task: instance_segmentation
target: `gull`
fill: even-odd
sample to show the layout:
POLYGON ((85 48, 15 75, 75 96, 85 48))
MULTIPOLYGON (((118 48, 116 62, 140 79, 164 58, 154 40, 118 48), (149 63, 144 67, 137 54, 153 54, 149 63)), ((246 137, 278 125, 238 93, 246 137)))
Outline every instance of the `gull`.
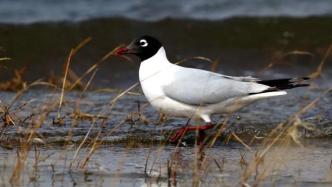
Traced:
POLYGON ((201 119, 206 123, 203 125, 187 125, 181 128, 172 136, 168 139, 172 143, 177 143, 184 135, 187 131, 198 131, 200 141, 204 136, 204 131, 213 128, 214 124, 212 123, 211 116, 215 114, 219 114, 232 113, 240 109, 249 104, 259 100, 277 96, 286 95, 285 89, 290 89, 298 87, 309 86, 301 82, 308 79, 307 77, 299 78, 276 79, 268 80, 261 80, 257 78, 249 77, 238 77, 225 75, 199 69, 183 67, 169 61, 166 55, 165 49, 159 40, 149 35, 143 35, 130 43, 127 47, 123 47, 116 50, 115 54, 119 56, 124 55, 134 55, 140 58, 139 77, 140 82, 144 95, 152 106, 160 112, 167 115, 201 119))

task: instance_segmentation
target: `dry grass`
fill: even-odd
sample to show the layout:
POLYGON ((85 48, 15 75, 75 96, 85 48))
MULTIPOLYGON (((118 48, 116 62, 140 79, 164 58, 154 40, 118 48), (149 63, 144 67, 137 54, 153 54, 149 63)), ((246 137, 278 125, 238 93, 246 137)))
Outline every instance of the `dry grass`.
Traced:
MULTIPOLYGON (((1 103, 0 111, 2 122, 0 137, 9 126, 23 126, 24 136, 18 138, 18 144, 12 145, 8 142, 0 144, 3 148, 16 149, 16 162, 8 182, 13 186, 24 185, 23 176, 26 170, 30 155, 34 153, 34 169, 30 176, 30 181, 38 181, 38 168, 40 163, 50 159, 50 155, 43 157, 40 151, 39 147, 48 148, 47 139, 38 134, 38 130, 51 118, 50 114, 56 110, 57 118, 53 120, 53 125, 58 128, 65 125, 70 126, 66 140, 61 147, 64 157, 54 162, 64 162, 63 174, 70 174, 73 184, 78 184, 73 173, 78 170, 88 176, 89 170, 89 165, 94 155, 103 143, 101 136, 103 132, 99 130, 94 136, 91 131, 97 126, 101 126, 113 116, 107 116, 105 111, 101 111, 97 114, 92 114, 81 112, 80 103, 85 99, 81 96, 88 90, 100 64, 114 55, 116 48, 108 53, 92 66, 79 76, 70 70, 72 60, 79 50, 92 40, 88 37, 71 50, 65 63, 63 77, 55 82, 62 82, 61 87, 54 83, 54 79, 50 82, 43 82, 39 80, 30 84, 26 83, 22 77, 24 70, 16 71, 13 79, 0 84, 0 90, 18 91, 9 103, 1 103), (36 85, 50 87, 56 90, 61 90, 59 97, 42 105, 38 112, 27 115, 19 115, 19 110, 30 104, 29 100, 15 108, 19 99, 32 87, 36 85), (66 94, 78 85, 82 87, 82 93, 76 100, 77 105, 70 114, 66 114, 62 109, 70 101, 66 101, 66 94), (80 124, 80 120, 89 121, 90 127, 82 139, 73 144, 73 129, 80 124), (91 75, 86 84, 81 81, 89 75, 91 75), (68 80, 68 76, 72 77, 71 84, 68 80), (74 153, 68 156, 69 152, 74 153)), ((164 165, 165 171, 160 168, 156 168, 167 145, 165 141, 143 143, 136 140, 126 142, 127 148, 150 146, 146 159, 143 172, 148 180, 161 185, 161 178, 166 177, 168 186, 186 185, 193 186, 204 186, 210 183, 209 178, 215 178, 214 185, 225 185, 222 177, 225 172, 225 160, 218 158, 210 152, 223 134, 231 115, 224 118, 216 128, 214 133, 207 137, 204 145, 194 146, 194 153, 189 164, 183 163, 182 156, 187 150, 180 147, 180 143, 173 148, 167 161, 164 165), (219 173, 218 177, 212 177, 215 171, 210 169, 214 165, 219 173), (152 173, 155 171, 160 171, 158 176, 152 173), (150 150, 154 148, 158 148, 154 153, 150 150), (188 173, 189 177, 183 176, 184 173, 188 173), (188 178, 189 182, 184 180, 188 178)), ((230 139, 244 146, 238 162, 241 175, 237 182, 239 186, 261 186, 283 162, 282 154, 286 154, 287 149, 293 142, 301 147, 301 139, 299 135, 299 129, 308 129, 307 124, 301 121, 301 116, 315 107, 322 96, 331 93, 331 89, 327 89, 320 97, 316 98, 286 120, 275 127, 264 139, 260 141, 259 146, 252 146, 252 142, 258 138, 254 137, 249 141, 243 139, 235 133, 231 133, 225 141, 227 145, 230 139), (277 145, 283 149, 277 155, 272 149, 277 145), (247 155, 252 155, 248 159, 247 155)), ((155 122, 146 118, 143 113, 148 105, 137 104, 137 112, 132 112, 129 117, 113 125, 111 129, 107 129, 107 136, 115 134, 117 130, 129 121, 133 123, 140 122, 148 125, 155 122)), ((134 89, 140 83, 135 83, 115 96, 107 105, 109 111, 113 111, 119 100, 134 89)), ((330 46, 316 71, 309 75, 313 79, 318 78, 331 51, 330 46)), ((194 58, 212 63, 211 70, 216 70, 219 62, 203 57, 194 57, 194 58)), ((161 128, 165 123, 162 115, 155 123, 161 128)), ((285 55, 310 55, 305 52, 295 51, 285 55)), ((271 63, 261 71, 272 68, 275 63, 271 63)), ((52 172, 57 172, 54 166, 50 165, 52 172)), ((121 160, 118 168, 127 160, 121 160)), ((189 59, 186 59, 177 63, 183 63, 189 59)), ((10 59, 0 58, 0 61, 10 59)))
POLYGON ((61 116, 61 108, 64 96, 65 89, 67 78, 69 68, 72 58, 77 52, 79 50, 85 45, 92 40, 90 39, 92 38, 87 38, 77 45, 77 47, 73 48, 70 52, 66 62, 65 65, 63 81, 62 85, 61 94, 59 101, 59 106, 58 113, 57 117, 60 118, 61 116))
POLYGON ((12 59, 7 57, 6 57, 2 57, 1 56, 0 61, 8 61, 12 59))
POLYGON ((14 70, 14 75, 12 79, 4 82, 0 83, 0 90, 7 91, 15 91, 24 89, 27 85, 27 81, 26 83, 23 79, 23 75, 25 71, 25 68, 22 68, 18 70, 14 70))

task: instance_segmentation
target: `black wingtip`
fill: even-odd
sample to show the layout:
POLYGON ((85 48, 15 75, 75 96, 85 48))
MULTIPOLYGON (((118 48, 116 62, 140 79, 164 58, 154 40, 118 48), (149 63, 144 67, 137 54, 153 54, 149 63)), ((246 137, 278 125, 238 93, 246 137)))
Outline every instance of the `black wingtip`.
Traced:
POLYGON ((291 89, 293 88, 300 87, 304 87, 309 86, 311 85, 307 83, 303 83, 301 82, 311 79, 308 77, 303 77, 299 78, 294 78, 280 79, 266 80, 258 81, 257 83, 263 84, 274 88, 277 90, 291 89))
POLYGON ((309 80, 311 78, 309 77, 303 77, 300 79, 305 80, 309 80))

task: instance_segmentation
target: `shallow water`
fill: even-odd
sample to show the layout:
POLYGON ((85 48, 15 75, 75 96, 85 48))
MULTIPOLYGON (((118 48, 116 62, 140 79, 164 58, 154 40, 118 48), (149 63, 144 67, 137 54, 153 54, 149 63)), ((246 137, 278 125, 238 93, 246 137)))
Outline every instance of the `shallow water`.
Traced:
MULTIPOLYGON (((17 125, 7 125, 2 128, 1 139, 6 142, 10 141, 14 142, 18 142, 19 138, 30 132, 31 123, 40 120, 45 113, 45 119, 37 130, 38 134, 48 143, 60 143, 66 141, 70 133, 72 141, 80 141, 90 129, 90 137, 94 137, 99 131, 104 142, 110 143, 120 141, 125 141, 132 138, 138 139, 142 142, 147 141, 155 141, 166 140, 169 132, 186 124, 187 119, 170 117, 165 121, 159 123, 159 114, 150 106, 142 95, 127 95, 121 98, 111 105, 111 102, 119 93, 113 93, 90 91, 85 93, 77 92, 73 92, 67 93, 60 113, 62 123, 58 125, 55 121, 58 117, 58 105, 60 93, 56 91, 38 90, 31 90, 24 94, 10 107, 9 113, 17 125)), ((303 124, 310 127, 309 131, 300 128, 301 137, 329 137, 332 133, 332 112, 331 108, 332 104, 332 97, 331 92, 325 93, 326 89, 319 89, 297 88, 299 89, 290 90, 288 95, 263 100, 244 108, 240 111, 229 116, 222 116, 216 115, 213 119, 215 123, 223 123, 226 119, 227 127, 225 134, 233 132, 243 136, 265 136, 279 124, 285 122, 295 114, 314 100, 320 98, 313 108, 300 115, 303 124)), ((9 106, 11 99, 17 95, 11 92, 1 92, 1 101, 4 106, 9 106)))
MULTIPOLYGON (((202 186, 238 186, 243 180, 244 173, 253 160, 256 152, 260 153, 266 148, 259 143, 250 144, 252 151, 248 151, 243 145, 233 140, 225 146, 224 139, 232 132, 244 138, 245 143, 249 144, 249 139, 266 137, 278 124, 286 121, 290 117, 312 101, 321 96, 315 107, 309 110, 301 116, 302 123, 315 128, 307 129, 299 128, 299 132, 301 145, 276 144, 268 153, 257 171, 251 172, 246 182, 253 185, 258 177, 265 174, 258 182, 264 186, 329 186, 332 182, 330 165, 332 149, 331 145, 332 123, 332 97, 331 92, 323 94, 327 88, 311 88, 291 89, 288 95, 264 100, 251 105, 232 115, 227 121, 226 131, 218 139, 216 145, 205 150, 202 158, 197 160, 197 150, 193 147, 182 147, 178 150, 173 146, 165 144, 168 134, 173 130, 184 125, 187 119, 171 118, 158 124, 158 114, 148 103, 138 88, 121 98, 112 106, 111 101, 120 93, 103 91, 71 92, 66 93, 61 111, 62 123, 56 123, 60 93, 56 91, 40 89, 29 90, 13 101, 16 96, 14 92, 0 92, 1 106, 11 106, 9 112, 15 124, 3 125, 0 138, 0 183, 4 185, 14 184, 24 186, 66 186, 70 185, 87 186, 167 186, 171 185, 186 186, 192 186, 198 173, 202 186), (32 124, 36 124, 41 121, 40 127, 36 128, 36 134, 24 165, 20 170, 18 179, 9 181, 17 164, 18 155, 24 155, 24 143, 33 128, 32 124), (86 166, 82 166, 96 137, 101 141, 101 146, 97 148, 86 166), (177 172, 169 175, 167 163, 171 161, 176 164, 172 170, 177 172), (78 146, 83 140, 86 135, 87 139, 85 144, 75 157, 78 146), (145 165, 147 157, 149 157, 146 172, 145 165), (222 166, 222 170, 217 166, 216 162, 222 166), (42 118, 44 113, 46 117, 44 122, 42 118), (74 114, 79 111, 82 115, 74 114), (203 157, 204 162, 199 166, 203 157)), ((221 123, 227 116, 215 116, 214 120, 221 123)), ((195 137, 189 134, 183 141, 190 142, 195 137)))
MULTIPOLYGON (((167 186, 172 183, 181 186, 191 186, 193 181, 192 176, 194 165, 194 161, 196 157, 195 148, 180 148, 177 152, 176 160, 178 164, 176 171, 176 182, 168 177, 167 168, 167 161, 174 157, 175 147, 171 146, 161 147, 157 146, 132 148, 128 148, 121 146, 102 146, 95 152, 86 168, 80 168, 82 161, 87 154, 89 148, 83 148, 74 160, 74 153, 77 147, 68 147, 67 149, 55 147, 38 147, 40 161, 36 164, 36 159, 34 148, 30 153, 26 161, 27 164, 21 174, 21 179, 18 184, 26 186, 67 186, 71 185, 86 186, 167 186), (148 156, 147 170, 145 175, 145 164, 148 156), (71 171, 69 168, 72 161, 73 162, 71 171)), ((332 153, 331 140, 323 140, 318 139, 308 141, 301 146, 292 145, 287 147, 283 146, 277 146, 270 151, 265 157, 264 162, 248 181, 251 185, 255 175, 265 172, 265 177, 259 182, 265 186, 329 186, 332 184, 331 155, 332 153)), ((249 164, 256 150, 260 150, 260 146, 252 146, 254 151, 250 152, 237 143, 231 143, 227 145, 216 146, 205 151, 205 162, 204 167, 200 168, 200 174, 204 177, 200 185, 207 186, 239 186, 247 164, 249 164), (220 164, 222 168, 217 167, 215 160, 220 164), (240 164, 241 157, 244 158, 240 164)), ((1 185, 9 185, 9 179, 12 173, 16 160, 16 150, 9 151, 0 148, 0 169, 1 185)))

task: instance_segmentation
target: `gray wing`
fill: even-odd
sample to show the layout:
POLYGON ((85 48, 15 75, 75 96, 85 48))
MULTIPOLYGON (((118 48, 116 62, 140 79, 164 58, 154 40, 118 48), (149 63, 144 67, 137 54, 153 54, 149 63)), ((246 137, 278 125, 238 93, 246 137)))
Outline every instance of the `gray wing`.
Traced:
POLYGON ((218 103, 228 99, 241 96, 245 96, 249 94, 262 92, 270 87, 268 86, 256 83, 257 79, 250 77, 236 77, 226 76, 203 70, 197 69, 180 67, 179 69, 175 70, 172 74, 173 79, 170 83, 163 87, 163 90, 166 96, 183 103, 193 105, 205 105, 218 103))

